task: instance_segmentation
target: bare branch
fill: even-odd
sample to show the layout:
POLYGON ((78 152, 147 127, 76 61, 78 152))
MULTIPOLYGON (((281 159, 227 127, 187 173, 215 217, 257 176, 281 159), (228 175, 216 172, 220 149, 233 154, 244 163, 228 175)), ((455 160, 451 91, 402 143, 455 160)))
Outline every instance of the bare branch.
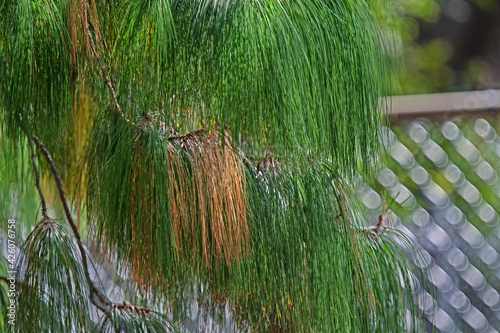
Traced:
POLYGON ((41 188, 39 172, 37 166, 35 152, 32 140, 30 137, 29 142, 31 150, 31 155, 33 167, 34 168, 36 185, 40 197, 42 209, 42 215, 45 220, 47 217, 47 208, 45 199, 41 188))

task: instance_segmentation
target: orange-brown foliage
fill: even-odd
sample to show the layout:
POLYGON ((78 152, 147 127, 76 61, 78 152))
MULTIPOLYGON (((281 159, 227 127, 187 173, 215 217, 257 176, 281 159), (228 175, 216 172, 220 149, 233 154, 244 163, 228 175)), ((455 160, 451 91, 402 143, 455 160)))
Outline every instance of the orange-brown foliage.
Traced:
POLYGON ((131 231, 132 241, 130 255, 131 266, 138 286, 154 286, 160 282, 156 274, 159 263, 153 262, 151 254, 155 251, 170 250, 148 241, 152 239, 157 223, 163 223, 159 217, 153 213, 156 204, 168 204, 176 247, 180 258, 194 265, 197 258, 201 258, 208 269, 214 264, 224 263, 229 266, 234 262, 247 255, 249 248, 249 228, 247 222, 247 203, 244 168, 239 155, 232 148, 229 137, 226 133, 224 145, 221 140, 221 134, 217 131, 208 134, 204 131, 198 131, 194 134, 182 136, 166 144, 166 167, 168 195, 168 203, 162 203, 155 200, 152 188, 154 181, 154 162, 145 160, 142 147, 138 140, 134 149, 131 185, 131 231), (144 220, 140 216, 148 216, 149 220, 144 220))

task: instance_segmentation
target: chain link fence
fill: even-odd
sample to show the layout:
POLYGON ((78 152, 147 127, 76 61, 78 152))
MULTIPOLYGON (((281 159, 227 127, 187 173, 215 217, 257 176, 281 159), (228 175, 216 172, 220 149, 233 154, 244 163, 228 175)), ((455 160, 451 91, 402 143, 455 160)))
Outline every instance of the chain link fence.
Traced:
MULTIPOLYGON (((418 102, 412 120, 407 117, 387 130, 383 140, 386 150, 383 159, 384 166, 377 174, 372 184, 362 186, 356 191, 368 211, 368 221, 374 222, 389 206, 391 218, 396 227, 407 234, 421 247, 434 291, 421 291, 423 303, 419 304, 427 316, 426 331, 453 332, 500 332, 500 178, 500 122, 492 113, 500 98, 492 106, 484 108, 489 116, 477 116, 453 113, 468 106, 455 101, 448 109, 448 113, 439 112, 439 103, 434 104, 435 111, 424 114, 418 112, 418 102)), ((470 92, 466 100, 479 106, 485 101, 470 92)), ((405 116, 412 113, 406 110, 405 116)))

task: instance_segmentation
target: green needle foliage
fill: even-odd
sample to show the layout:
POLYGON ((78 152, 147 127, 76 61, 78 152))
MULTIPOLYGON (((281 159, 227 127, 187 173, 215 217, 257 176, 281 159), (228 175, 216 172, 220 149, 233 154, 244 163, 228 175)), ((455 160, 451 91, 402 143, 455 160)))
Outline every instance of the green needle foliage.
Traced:
POLYGON ((79 254, 74 244, 63 228, 53 220, 46 218, 39 223, 28 237, 22 249, 22 253, 19 259, 17 281, 22 281, 22 287, 19 292, 17 308, 17 313, 26 317, 17 322, 17 329, 23 332, 47 332, 51 331, 66 332, 71 331, 73 327, 89 327, 90 318, 88 289, 79 254))
MULTIPOLYGON (((88 183, 88 207, 96 238, 104 241, 103 249, 114 248, 124 270, 131 270, 138 291, 161 290, 171 297, 193 293, 192 286, 201 283, 207 284, 212 296, 222 304, 227 300, 231 303, 239 323, 263 330, 304 331, 330 331, 400 331, 405 329, 405 309, 410 308, 415 315, 419 312, 414 306, 415 279, 408 269, 409 262, 392 238, 368 234, 359 230, 352 214, 351 199, 346 185, 338 178, 329 162, 313 162, 301 172, 272 159, 261 161, 258 168, 249 161, 238 164, 245 168, 245 184, 235 183, 225 188, 215 187, 210 194, 217 197, 228 193, 235 198, 240 189, 245 189, 246 219, 250 232, 249 238, 242 247, 214 235, 222 229, 216 223, 226 223, 234 239, 242 228, 227 216, 220 220, 215 216, 217 201, 211 198, 197 178, 201 174, 222 186, 224 173, 231 168, 200 171, 190 147, 195 146, 207 160, 218 147, 201 145, 202 139, 188 136, 182 146, 171 142, 164 133, 150 127, 144 131, 135 130, 116 117, 113 121, 105 120, 95 127, 89 152, 88 183), (203 208, 204 203, 213 208, 203 208)), ((220 163, 214 157, 210 163, 220 163)))
POLYGON ((14 130, 24 126, 48 134, 40 138, 50 144, 55 139, 51 133, 69 128, 71 87, 82 84, 74 78, 85 75, 92 94, 99 99, 108 97, 108 90, 98 75, 99 65, 89 57, 89 39, 85 32, 94 33, 96 47, 109 73, 125 115, 131 119, 151 110, 164 110, 162 120, 190 130, 205 125, 219 124, 223 128, 228 125, 235 137, 249 142, 253 153, 266 148, 294 158, 308 153, 331 157, 340 172, 350 174, 361 164, 367 171, 378 146, 376 139, 380 126, 378 98, 384 91, 386 84, 384 58, 375 24, 365 4, 351 1, 327 1, 311 0, 306 2, 256 1, 134 1, 90 3, 83 12, 71 1, 24 1, 6 3, 4 26, 13 33, 5 35, 2 70, 8 76, 1 86, 7 128, 14 130), (89 22, 78 22, 73 16, 84 15, 86 9, 89 22), (79 28, 84 31, 78 35, 73 30, 79 28))
POLYGON ((138 109, 166 110, 167 118, 173 117, 183 128, 215 123, 231 128, 234 135, 250 141, 254 152, 263 147, 295 156, 308 152, 331 157, 341 172, 356 170, 360 161, 367 169, 378 144, 370 139, 377 136, 381 117, 377 110, 378 97, 384 92, 385 77, 383 56, 375 25, 364 3, 349 1, 226 1, 135 1, 131 4, 115 8, 115 15, 125 12, 123 24, 116 33, 116 43, 110 57, 118 60, 115 69, 119 74, 118 86, 132 116, 138 109))
POLYGON ((2 7, 2 52, 0 56, 2 77, 0 101, 2 108, 4 125, 11 135, 22 136, 24 131, 40 133, 51 147, 55 147, 57 138, 53 134, 57 132, 61 133, 63 138, 67 132, 60 132, 68 129, 70 125, 71 113, 70 87, 72 71, 71 60, 71 41, 68 29, 67 13, 69 12, 68 1, 35 1, 27 0, 13 1, 5 0, 2 7))
MULTIPOLYGON (((388 86, 387 62, 377 28, 365 1, 335 0, 280 1, 276 0, 144 0, 104 1, 82 0, 5 0, 0 7, 0 72, 6 79, 0 83, 0 132, 21 147, 32 138, 48 161, 75 241, 56 223, 48 218, 41 190, 43 221, 37 225, 24 244, 18 279, 20 283, 18 306, 20 326, 26 331, 70 332, 76 327, 103 332, 156 332, 174 330, 168 319, 186 323, 186 307, 209 305, 209 315, 216 319, 224 308, 231 310, 235 329, 277 332, 395 332, 420 329, 420 311, 415 304, 418 287, 411 263, 404 249, 417 253, 405 236, 380 228, 363 230, 350 188, 357 171, 368 174, 375 168, 382 118, 378 103, 388 86), (139 299, 148 308, 110 301, 89 275, 89 259, 65 197, 66 189, 75 189, 75 207, 85 211, 89 236, 100 259, 111 261, 117 270, 115 282, 126 290, 126 297, 139 299), (55 155, 55 165, 40 141, 55 155), (61 166, 64 186, 61 181, 54 165, 61 166)), ((39 182, 34 152, 32 162, 39 182)))

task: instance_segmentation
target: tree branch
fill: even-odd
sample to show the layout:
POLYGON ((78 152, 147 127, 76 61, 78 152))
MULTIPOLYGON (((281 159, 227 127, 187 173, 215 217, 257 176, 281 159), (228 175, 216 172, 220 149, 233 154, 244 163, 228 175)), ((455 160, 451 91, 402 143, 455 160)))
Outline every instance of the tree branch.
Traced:
POLYGON ((42 215, 45 220, 47 217, 47 208, 45 199, 41 188, 39 172, 37 166, 35 152, 32 139, 30 138, 29 137, 29 142, 31 150, 31 155, 33 167, 34 168, 36 185, 40 197, 42 209, 42 215))
MULTIPOLYGON (((65 195, 62 183, 61 178, 56 168, 52 158, 50 154, 44 145, 40 141, 37 136, 33 136, 33 140, 38 147, 41 151, 47 161, 54 176, 58 190, 60 199, 63 205, 64 210, 66 217, 76 239, 81 255, 84 268, 89 285, 91 289, 91 293, 99 299, 99 301, 105 305, 110 306, 112 303, 108 300, 106 296, 102 294, 93 283, 93 282, 90 278, 87 255, 82 243, 80 235, 71 215, 70 209, 65 195)), ((98 305, 93 302, 98 308, 104 311, 104 309, 98 305)))
MULTIPOLYGON (((86 31, 89 38, 91 50, 92 53, 97 60, 101 68, 102 73, 106 84, 112 96, 114 102, 115 110, 118 114, 125 122, 129 123, 131 121, 125 117, 123 113, 119 104, 115 89, 107 73, 107 71, 101 58, 97 51, 95 43, 89 28, 89 23, 94 29, 94 26, 90 18, 91 17, 87 17, 85 21, 86 25, 86 31)), ((85 7, 88 8, 88 4, 85 0, 85 7)), ((89 15, 88 10, 86 14, 89 15)))
POLYGON ((201 134, 206 131, 204 130, 206 129, 202 128, 182 135, 172 136, 168 138, 168 141, 181 140, 188 139, 201 134))
POLYGON ((109 89, 114 101, 115 106, 115 110, 119 115, 122 119, 124 119, 127 123, 131 121, 130 120, 124 116, 124 115, 118 102, 117 96, 114 88, 107 74, 106 68, 105 67, 98 53, 97 52, 93 38, 90 32, 90 30, 87 30, 88 35, 90 40, 91 50, 92 52, 96 58, 101 68, 102 73, 104 77, 105 82, 109 89))
POLYGON ((33 140, 40 150, 46 159, 55 178, 60 198, 63 205, 64 211, 69 224, 77 241, 77 244, 81 255, 85 273, 92 295, 96 297, 99 300, 100 304, 91 298, 91 302, 99 309, 103 312, 107 314, 107 309, 114 308, 120 309, 124 307, 129 307, 140 313, 145 314, 151 313, 150 309, 134 306, 132 306, 125 302, 121 305, 111 302, 95 285, 90 277, 88 265, 88 260, 87 255, 82 243, 78 229, 72 218, 69 206, 65 195, 62 183, 61 178, 50 154, 46 148, 35 135, 33 136, 33 140))

